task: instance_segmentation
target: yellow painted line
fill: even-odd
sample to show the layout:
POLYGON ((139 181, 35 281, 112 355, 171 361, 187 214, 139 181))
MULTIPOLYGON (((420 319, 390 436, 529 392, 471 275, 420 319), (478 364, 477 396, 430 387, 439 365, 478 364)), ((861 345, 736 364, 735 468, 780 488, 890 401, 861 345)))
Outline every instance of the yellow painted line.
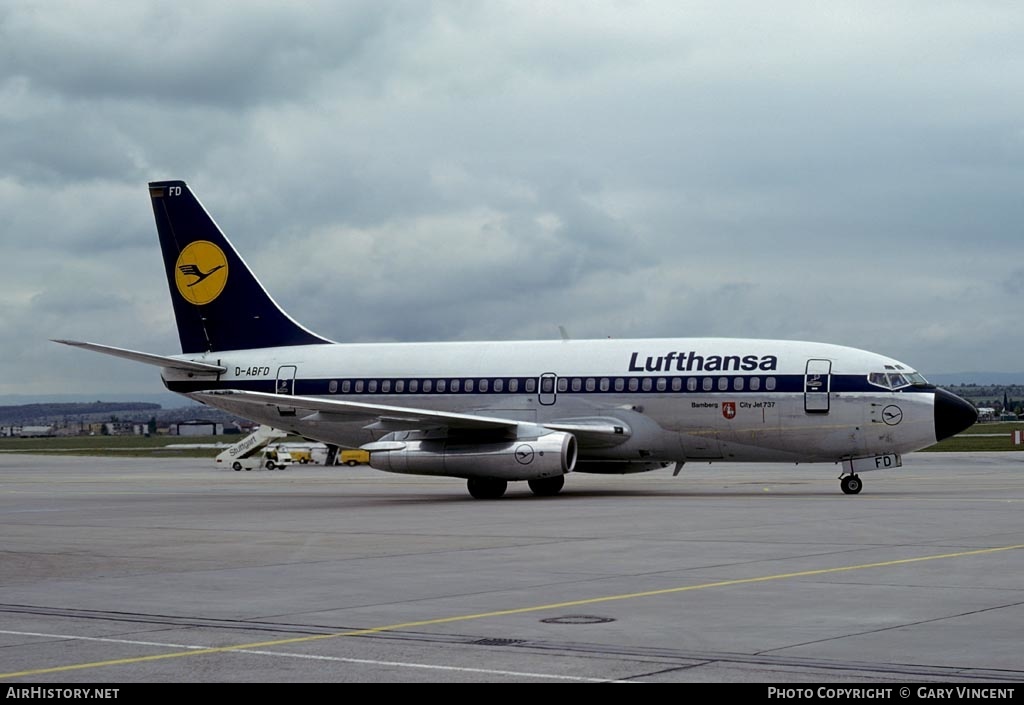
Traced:
POLYGON ((504 610, 423 620, 321 635, 306 636, 220 647, 198 649, 146 656, 124 658, 7 673, 0 673, 0 679, 29 676, 110 666, 149 662, 167 659, 270 647, 344 637, 365 635, 397 630, 572 607, 707 589, 823 575, 852 571, 917 563, 934 560, 991 554, 1006 551, 1024 549, 1024 544, 1012 545, 903 559, 730 580, 656 590, 600 597, 504 610))

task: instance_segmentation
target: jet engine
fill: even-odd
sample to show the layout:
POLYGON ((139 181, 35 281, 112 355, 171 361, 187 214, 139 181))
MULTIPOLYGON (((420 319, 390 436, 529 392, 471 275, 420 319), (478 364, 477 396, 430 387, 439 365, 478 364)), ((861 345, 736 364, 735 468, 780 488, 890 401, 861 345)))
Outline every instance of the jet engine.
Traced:
POLYGON ((420 440, 384 440, 364 445, 363 449, 370 452, 369 466, 380 470, 404 474, 448 476, 466 478, 490 478, 511 481, 540 479, 566 474, 574 469, 577 456, 577 442, 573 435, 562 432, 553 432, 536 438, 481 442, 469 442, 458 437, 420 440))

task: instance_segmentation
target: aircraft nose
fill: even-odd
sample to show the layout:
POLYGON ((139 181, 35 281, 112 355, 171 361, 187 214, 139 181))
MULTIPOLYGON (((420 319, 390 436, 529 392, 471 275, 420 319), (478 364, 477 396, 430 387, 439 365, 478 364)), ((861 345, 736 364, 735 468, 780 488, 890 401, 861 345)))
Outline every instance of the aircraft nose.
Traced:
POLYGON ((934 413, 935 434, 937 442, 957 434, 974 424, 977 420, 978 414, 974 406, 965 400, 939 387, 935 392, 934 413))

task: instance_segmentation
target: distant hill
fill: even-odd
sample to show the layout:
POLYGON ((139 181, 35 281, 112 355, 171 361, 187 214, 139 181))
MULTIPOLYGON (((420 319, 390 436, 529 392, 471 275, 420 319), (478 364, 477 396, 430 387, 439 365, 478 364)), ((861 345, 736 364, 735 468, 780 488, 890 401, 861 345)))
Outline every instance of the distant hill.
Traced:
POLYGON ((931 374, 925 375, 929 382, 938 385, 972 385, 1005 386, 1024 385, 1024 372, 964 372, 961 373, 931 374))
POLYGON ((242 423, 244 419, 224 411, 196 403, 190 403, 167 409, 156 403, 132 401, 93 401, 89 402, 47 402, 0 406, 0 426, 53 425, 61 427, 115 420, 124 422, 145 423, 155 419, 160 424, 198 420, 220 422, 226 425, 242 423))
POLYGON ((109 417, 116 415, 136 415, 140 413, 154 414, 163 408, 158 404, 142 402, 108 402, 96 401, 85 403, 40 403, 6 406, 0 406, 0 425, 22 425, 48 421, 57 421, 69 418, 80 419, 91 419, 98 415, 109 417))
POLYGON ((44 403, 90 403, 100 400, 106 402, 136 402, 153 403, 165 408, 180 407, 198 405, 198 403, 182 396, 168 391, 150 393, 122 394, 105 393, 99 394, 41 394, 37 395, 19 394, 0 395, 0 406, 26 405, 44 403))

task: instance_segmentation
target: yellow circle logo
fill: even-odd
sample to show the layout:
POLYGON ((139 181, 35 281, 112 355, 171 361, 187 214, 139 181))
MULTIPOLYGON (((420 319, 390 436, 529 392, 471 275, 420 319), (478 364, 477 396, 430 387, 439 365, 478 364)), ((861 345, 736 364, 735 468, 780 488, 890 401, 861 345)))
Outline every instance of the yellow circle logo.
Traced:
POLYGON ((189 302, 196 305, 208 304, 217 298, 224 289, 228 275, 228 266, 226 258, 222 250, 211 242, 201 240, 190 243, 180 254, 175 267, 175 283, 180 294, 189 302))

